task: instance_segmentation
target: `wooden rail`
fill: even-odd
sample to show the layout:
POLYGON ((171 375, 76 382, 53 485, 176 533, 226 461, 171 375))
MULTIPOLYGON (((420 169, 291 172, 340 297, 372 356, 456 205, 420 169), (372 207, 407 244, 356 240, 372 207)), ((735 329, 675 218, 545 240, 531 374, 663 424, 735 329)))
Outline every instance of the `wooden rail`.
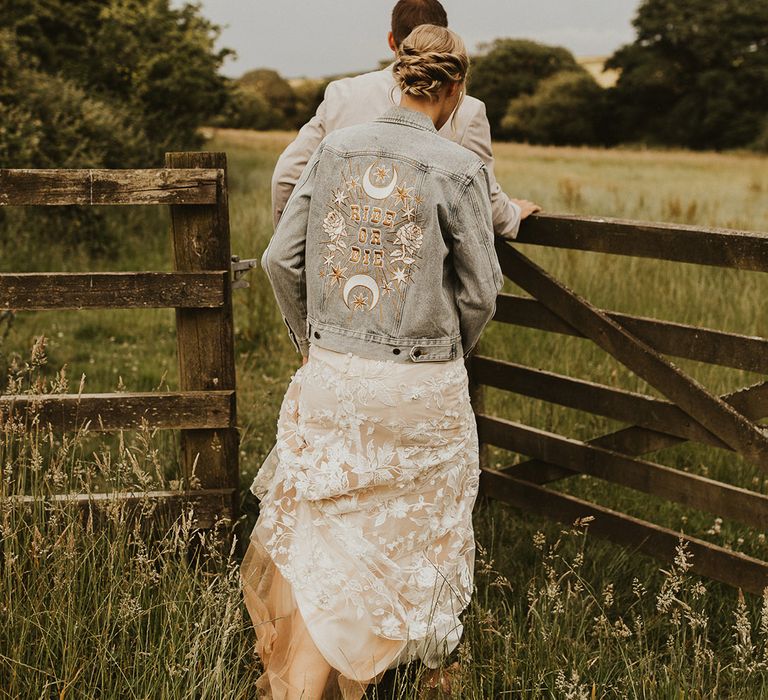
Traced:
POLYGON ((517 240, 522 243, 559 248, 563 248, 733 268, 743 270, 768 271, 768 253, 765 234, 725 229, 707 228, 603 218, 540 214, 530 218, 522 228, 517 240))
MULTIPOLYGON (((489 445, 527 456, 527 460, 496 471, 483 464, 481 487, 487 495, 565 522, 584 515, 594 515, 591 531, 667 561, 672 560, 680 533, 553 490, 546 485, 581 473, 730 519, 761 530, 768 528, 768 495, 642 459, 644 455, 689 441, 737 453, 760 470, 768 471, 768 429, 758 422, 768 416, 768 380, 721 396, 713 394, 664 356, 670 355, 768 375, 768 339, 621 313, 595 307, 520 252, 520 243, 734 268, 739 270, 768 271, 768 235, 756 233, 542 214, 529 217, 514 244, 497 239, 498 258, 506 276, 531 296, 500 294, 494 320, 587 339, 603 349, 657 390, 664 399, 473 353, 468 364, 483 461, 489 445), (627 426, 585 442, 487 414, 483 392, 485 385, 619 421, 627 426)), ((693 571, 758 594, 768 585, 768 563, 684 534, 694 555, 693 571)))
MULTIPOLYGON (((723 366, 768 374, 768 339, 726 332, 626 314, 600 309, 603 313, 661 353, 723 366)), ((509 294, 501 294, 498 298, 494 320, 557 333, 580 337, 585 337, 583 333, 568 324, 535 299, 509 294)))
POLYGON ((51 513, 50 505, 73 507, 80 511, 80 515, 84 522, 91 520, 96 523, 108 519, 114 505, 123 507, 126 519, 131 520, 142 516, 146 502, 152 502, 153 522, 161 516, 176 518, 182 513, 192 512, 192 527, 202 529, 213 528, 223 512, 227 512, 229 504, 236 495, 234 488, 220 488, 218 489, 199 489, 184 491, 165 491, 155 490, 143 492, 127 492, 60 494, 44 497, 26 495, 9 497, 9 503, 28 508, 37 503, 46 503, 45 513, 51 513))
POLYGON ((148 428, 169 429, 206 429, 235 427, 235 392, 231 390, 215 391, 153 392, 129 392, 94 394, 61 394, 0 396, 0 409, 6 415, 18 415, 25 421, 37 420, 44 425, 49 423, 53 429, 64 431, 76 431, 86 425, 90 431, 109 431, 140 428, 144 423, 148 428))
MULTIPOLYGON (((196 510, 198 527, 210 527, 218 518, 237 520, 239 480, 235 374, 230 268, 231 261, 225 153, 168 153, 165 168, 137 170, 0 170, 0 205, 171 205, 174 270, 170 272, 0 273, 0 308, 18 310, 134 308, 176 308, 180 392, 128 392, 97 394, 0 395, 0 411, 28 421, 37 421, 61 431, 75 431, 87 426, 92 432, 141 428, 180 429, 182 473, 187 480, 194 469, 201 488, 177 492, 90 494, 64 494, 51 497, 58 502, 73 503, 85 512, 102 503, 121 501, 133 508, 151 497, 163 512, 176 512, 192 503, 196 510)), ((23 495, 15 500, 25 504, 36 499, 23 495)))
POLYGON ((223 307, 225 302, 225 286, 229 271, 179 272, 26 273, 0 274, 0 298, 4 307, 15 310, 33 310, 103 308, 188 308, 223 307))
POLYGON ((82 170, 64 169, 34 170, 20 169, 14 170, 0 169, 0 205, 99 205, 216 204, 225 171, 221 168, 198 168, 192 166, 186 169, 108 170, 100 169, 82 170))

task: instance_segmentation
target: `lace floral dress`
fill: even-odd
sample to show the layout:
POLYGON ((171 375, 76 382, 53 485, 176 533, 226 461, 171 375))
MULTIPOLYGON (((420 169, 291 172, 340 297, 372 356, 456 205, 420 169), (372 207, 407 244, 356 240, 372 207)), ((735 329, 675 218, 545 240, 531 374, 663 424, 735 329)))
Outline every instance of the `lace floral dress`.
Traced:
POLYGON ((257 634, 256 649, 265 671, 258 681, 259 697, 281 699, 297 693, 287 672, 322 658, 331 668, 323 696, 359 700, 369 682, 376 682, 387 669, 417 658, 432 669, 457 646, 463 630, 459 615, 468 605, 472 592, 475 545, 471 517, 479 483, 478 444, 463 358, 446 362, 400 363, 367 359, 310 345, 309 362, 294 373, 285 395, 278 419, 276 444, 253 481, 251 490, 260 500, 260 512, 241 567, 244 597, 257 634))

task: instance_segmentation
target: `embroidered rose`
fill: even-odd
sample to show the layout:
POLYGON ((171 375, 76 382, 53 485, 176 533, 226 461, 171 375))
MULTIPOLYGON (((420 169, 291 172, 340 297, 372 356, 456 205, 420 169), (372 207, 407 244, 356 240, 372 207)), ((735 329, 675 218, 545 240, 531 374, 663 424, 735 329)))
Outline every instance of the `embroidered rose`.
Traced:
POLYGON ((404 246, 408 253, 412 254, 420 248, 423 240, 422 228, 413 222, 410 222, 399 228, 396 234, 395 243, 404 246))
POLYGON ((339 212, 332 210, 327 213, 327 214, 323 222, 323 228, 332 240, 336 241, 339 237, 347 235, 344 219, 339 212))
POLYGON ((395 245, 401 246, 401 248, 392 252, 389 256, 396 260, 400 260, 404 263, 409 265, 414 262, 413 254, 421 247, 423 240, 423 236, 421 227, 411 221, 398 229, 394 241, 395 245))

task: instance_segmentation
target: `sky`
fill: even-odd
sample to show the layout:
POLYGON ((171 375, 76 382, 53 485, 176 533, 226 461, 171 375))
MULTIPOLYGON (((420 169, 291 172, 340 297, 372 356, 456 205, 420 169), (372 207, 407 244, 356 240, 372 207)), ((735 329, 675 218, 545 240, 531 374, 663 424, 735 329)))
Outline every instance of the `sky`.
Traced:
MULTIPOLYGON (((317 77, 376 68, 380 59, 392 59, 386 40, 394 0, 201 0, 203 14, 223 29, 218 46, 234 49, 238 55, 236 60, 228 60, 222 69, 225 75, 236 77, 253 68, 267 67, 275 69, 286 78, 317 77)), ((641 0, 441 0, 448 14, 449 26, 460 34, 471 51, 480 43, 503 37, 525 38, 566 47, 578 57, 606 55, 633 39, 634 33, 630 23, 641 0)), ((183 0, 172 0, 175 7, 183 4, 183 0)))

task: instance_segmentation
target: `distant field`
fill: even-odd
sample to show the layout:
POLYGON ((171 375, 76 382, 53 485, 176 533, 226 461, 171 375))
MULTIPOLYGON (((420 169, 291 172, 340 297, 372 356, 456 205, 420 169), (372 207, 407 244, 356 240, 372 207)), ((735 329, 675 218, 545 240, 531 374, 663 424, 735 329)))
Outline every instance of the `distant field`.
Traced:
MULTIPOLYGON (((680 570, 493 502, 477 510, 477 596, 465 619, 465 638, 459 653, 465 669, 459 698, 684 698, 767 697, 768 608, 750 596, 742 609, 733 590, 707 580, 705 593, 680 570)), ((496 144, 496 177, 510 195, 534 200, 550 212, 684 223, 768 232, 768 160, 753 155, 541 147, 496 144)), ((768 335, 765 307, 768 285, 765 275, 525 246, 525 253, 596 304, 612 309, 756 335, 768 335)), ((65 365, 73 392, 84 376, 85 391, 173 389, 177 387, 173 311, 18 313, 12 323, 0 320, 1 354, 6 361, 15 351, 27 357, 35 335, 48 336, 48 374, 65 365)), ((256 516, 255 502, 244 493, 273 442, 277 412, 288 380, 301 361, 289 341, 264 274, 257 268, 249 276, 251 287, 234 292, 243 503, 248 534, 256 516)), ((255 132, 211 129, 207 150, 225 150, 228 156, 233 254, 259 259, 271 235, 270 178, 276 157, 295 134, 284 132, 255 132)), ((633 390, 656 393, 588 342, 491 323, 481 343, 482 353, 633 390)), ((586 477, 563 482, 564 490, 753 555, 768 557, 765 535, 586 477)), ((169 269, 167 215, 128 212, 132 227, 125 235, 119 259, 90 260, 55 242, 13 264, 32 269, 169 269)), ((201 655, 195 668, 163 680, 166 697, 247 697, 248 680, 256 672, 249 654, 253 635, 242 620, 225 640, 228 658, 236 659, 239 676, 217 669, 217 686, 197 695, 192 677, 201 678, 222 659, 201 655)), ((599 434, 614 424, 585 414, 488 391, 489 412, 582 439, 599 434)), ((148 653, 175 665, 195 642, 194 620, 209 620, 208 645, 221 640, 214 622, 218 610, 238 599, 232 585, 205 604, 204 616, 168 617, 152 626, 141 645, 148 653), (190 633, 180 641, 162 631, 178 623, 190 633)), ((106 639, 96 634, 90 642, 68 647, 65 636, 56 637, 70 675, 96 657, 105 697, 127 697, 119 691, 132 687, 132 697, 160 697, 157 682, 134 661, 123 681, 111 681, 106 639)), ((73 619, 89 624, 88 599, 106 594, 113 584, 107 577, 93 590, 82 582, 75 612, 66 612, 65 598, 24 597, 7 581, 0 605, 66 633, 73 619)), ((653 457, 670 465, 766 492, 768 481, 754 468, 714 448, 680 447, 653 457)), ((0 675, 14 667, 15 689, 41 689, 53 662, 35 644, 18 645, 13 625, 0 623, 0 675), (9 663, 17 655, 27 667, 9 663)), ((681 365, 707 386, 722 391, 755 381, 760 377, 681 361, 681 365)), ((376 697, 415 698, 411 677, 390 680, 376 697)), ((150 588, 141 593, 144 609, 166 609, 171 590, 150 588)), ((174 461, 174 434, 155 436, 164 464, 174 461)), ((115 658, 131 658, 130 640, 120 637, 115 658)), ((72 696, 88 697, 87 673, 73 687, 72 696)), ((518 456, 494 450, 492 460, 501 466, 518 456)), ((202 583, 190 580, 188 605, 204 605, 193 594, 202 583)), ((40 639, 37 622, 23 628, 29 640, 40 639)), ((68 468, 92 459, 84 448, 68 468)))

